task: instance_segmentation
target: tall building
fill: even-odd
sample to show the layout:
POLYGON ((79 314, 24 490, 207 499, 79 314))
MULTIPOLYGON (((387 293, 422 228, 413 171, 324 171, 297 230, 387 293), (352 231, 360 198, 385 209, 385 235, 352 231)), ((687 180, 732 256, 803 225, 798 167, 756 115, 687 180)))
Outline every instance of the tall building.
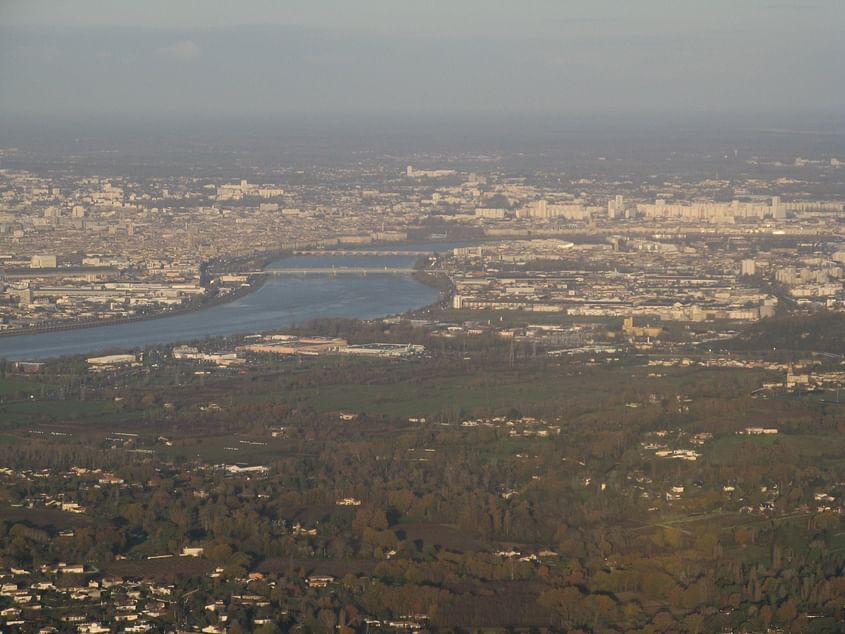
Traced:
POLYGON ((774 196, 771 201, 772 213, 773 219, 778 220, 782 220, 786 218, 786 210, 785 206, 781 204, 781 200, 779 196, 774 196))
POLYGON ((608 201, 608 217, 612 219, 624 217, 625 210, 624 197, 621 195, 616 195, 614 199, 608 201))
POLYGON ((756 261, 752 259, 743 259, 741 262, 741 276, 752 276, 756 275, 756 261))
POLYGON ((33 298, 33 290, 28 286, 21 290, 19 296, 19 303, 26 306, 32 304, 33 298))

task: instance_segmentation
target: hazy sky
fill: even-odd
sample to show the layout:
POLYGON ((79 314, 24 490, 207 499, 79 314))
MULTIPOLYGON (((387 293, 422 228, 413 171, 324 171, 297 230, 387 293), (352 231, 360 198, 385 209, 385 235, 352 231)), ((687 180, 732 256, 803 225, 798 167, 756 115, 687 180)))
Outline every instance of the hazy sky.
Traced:
POLYGON ((315 112, 430 113, 513 112, 564 113, 666 111, 845 111, 845 0, 311 0, 0 0, 0 113, 64 113, 308 113, 315 112))

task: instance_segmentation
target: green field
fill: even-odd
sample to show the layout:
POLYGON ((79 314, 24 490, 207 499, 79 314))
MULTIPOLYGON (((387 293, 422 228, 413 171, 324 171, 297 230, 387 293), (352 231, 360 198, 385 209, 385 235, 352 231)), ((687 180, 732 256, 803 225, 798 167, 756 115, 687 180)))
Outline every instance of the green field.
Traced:
MULTIPOLYGON (((502 415, 515 407, 524 414, 530 413, 532 406, 544 406, 552 404, 564 404, 571 410, 608 412, 611 407, 615 415, 624 417, 625 412, 620 399, 631 381, 645 379, 648 369, 640 367, 563 372, 559 367, 550 366, 546 372, 529 372, 514 370, 431 378, 416 382, 334 382, 315 387, 297 388, 279 393, 279 398, 293 404, 311 407, 320 412, 347 411, 402 417, 462 412, 472 415, 502 415)), ((660 382, 661 390, 672 389, 682 391, 695 385, 697 378, 708 376, 709 370, 669 370, 660 382)), ((737 373, 737 377, 753 386, 755 375, 737 373)))
POLYGON ((157 456, 171 458, 179 456, 189 459, 198 458, 206 462, 219 463, 234 463, 263 464, 292 453, 290 442, 283 439, 266 437, 256 438, 249 438, 237 435, 216 435, 191 437, 177 442, 172 446, 157 445, 155 449, 157 456), (266 445, 250 444, 255 442, 266 443, 266 445))
POLYGON ((526 375, 518 372, 500 372, 482 376, 468 375, 430 379, 417 383, 355 383, 329 384, 318 387, 297 389, 282 395, 286 400, 311 407, 319 411, 336 411, 345 410, 402 417, 423 415, 448 411, 462 411, 478 414, 505 413, 516 404, 527 405, 559 402, 583 396, 587 390, 600 391, 606 379, 573 375, 569 376, 555 373, 526 375))
POLYGON ((331 385, 295 391, 291 395, 291 401, 315 408, 319 411, 336 411, 345 410, 402 417, 416 416, 434 412, 440 412, 447 408, 454 411, 480 412, 507 409, 515 402, 537 402, 549 400, 549 394, 537 386, 528 383, 494 384, 479 384, 465 378, 446 381, 434 381, 418 386, 404 384, 394 385, 379 385, 357 384, 331 385))
POLYGON ((32 394, 37 395, 43 390, 54 389, 53 385, 23 378, 15 377, 5 377, 0 380, 0 397, 16 397, 22 394, 32 394))
POLYGON ((104 401, 93 401, 59 400, 52 401, 32 400, 28 401, 17 401, 0 406, 0 427, 13 428, 28 424, 61 421, 83 420, 88 424, 117 421, 121 418, 113 403, 104 401))
POLYGON ((716 439, 705 446, 705 455, 710 462, 719 465, 723 464, 728 465, 735 464, 741 460, 749 460, 750 452, 765 451, 768 456, 773 453, 783 453, 792 458, 813 461, 840 460, 845 450, 845 438, 839 436, 804 434, 780 434, 775 435, 753 436, 726 436, 716 439))

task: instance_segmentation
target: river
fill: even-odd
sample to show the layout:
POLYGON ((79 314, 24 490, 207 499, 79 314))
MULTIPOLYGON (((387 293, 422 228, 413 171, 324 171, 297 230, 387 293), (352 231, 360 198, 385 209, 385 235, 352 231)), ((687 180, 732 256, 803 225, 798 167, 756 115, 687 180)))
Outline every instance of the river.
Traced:
MULTIPOLYGON (((148 320, 26 335, 0 337, 0 356, 12 360, 39 360, 66 355, 85 354, 140 348, 149 345, 193 341, 204 337, 255 333, 280 329, 313 319, 335 317, 367 319, 401 313, 433 303, 438 299, 438 291, 417 281, 409 274, 337 275, 310 274, 306 276, 274 276, 255 291, 230 302, 191 312, 148 320)), ((267 268, 288 268, 292 269, 342 267, 411 267, 415 261, 414 256, 296 256, 273 262, 267 268)), ((452 248, 453 244, 427 244, 424 248, 441 251, 452 248)), ((395 245, 396 249, 419 250, 423 245, 395 245)))

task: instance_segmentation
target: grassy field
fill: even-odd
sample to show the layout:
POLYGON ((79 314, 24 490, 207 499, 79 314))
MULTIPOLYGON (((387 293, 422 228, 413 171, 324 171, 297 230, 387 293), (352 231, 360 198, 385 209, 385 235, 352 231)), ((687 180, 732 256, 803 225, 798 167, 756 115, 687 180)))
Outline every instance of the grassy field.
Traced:
POLYGON ((163 581, 173 581, 181 577, 202 576, 212 571, 216 567, 214 563, 205 559, 190 557, 181 557, 177 556, 163 559, 144 560, 127 560, 111 562, 104 566, 103 572, 108 575, 113 575, 125 577, 146 578, 152 578, 163 581))
MULTIPOLYGON (((327 383, 318 387, 300 388, 279 392, 279 399, 300 406, 309 406, 318 411, 348 411, 404 417, 463 411, 475 415, 502 415, 518 405, 521 412, 527 414, 534 405, 565 404, 570 408, 583 411, 600 410, 607 413, 613 399, 618 400, 625 388, 635 379, 642 386, 649 369, 641 367, 586 369, 582 371, 567 370, 550 365, 546 371, 502 370, 445 377, 436 377, 416 382, 361 382, 355 381, 327 383)), ((681 391, 694 388, 696 381, 713 371, 697 369, 664 369, 664 377, 657 384, 663 392, 669 389, 681 391)), ((753 386, 755 378, 747 371, 741 379, 753 386)), ((723 377, 731 373, 722 371, 723 377)))
POLYGON ((5 377, 0 380, 0 397, 12 398, 24 394, 38 394, 43 390, 49 390, 55 388, 50 384, 44 383, 24 378, 16 377, 5 377))
POLYGON ((4 434, 0 434, 0 445, 4 445, 18 444, 24 440, 19 437, 12 435, 4 434))
POLYGON ((111 402, 105 401, 47 400, 14 401, 0 406, 0 428, 12 429, 35 423, 42 423, 60 421, 85 421, 85 425, 92 426, 103 423, 115 423, 126 418, 126 414, 119 412, 111 402))
POLYGON ((422 523, 403 523, 392 527, 400 538, 414 541, 419 540, 425 544, 432 545, 459 552, 475 552, 488 548, 489 544, 472 538, 470 535, 454 526, 444 524, 422 523))
POLYGON ((14 522, 23 522, 37 527, 58 530, 89 526, 92 520, 83 514, 72 513, 53 509, 13 507, 0 504, 0 518, 14 522))
POLYGON ((516 404, 524 405, 552 403, 582 397, 589 392, 597 392, 609 387, 608 375, 596 376, 561 375, 556 373, 524 375, 517 372, 500 372, 487 375, 468 375, 445 378, 434 378, 416 384, 404 383, 353 383, 333 384, 294 390, 282 396, 296 404, 309 406, 319 411, 336 411, 345 410, 402 417, 428 415, 446 410, 457 411, 461 410, 477 414, 505 413, 516 404))
POLYGON ((172 446, 157 445, 155 449, 157 454, 161 457, 173 458, 179 456, 190 459, 197 458, 206 462, 219 463, 235 463, 264 464, 269 461, 291 454, 291 450, 289 441, 267 437, 255 438, 249 438, 235 434, 191 437, 177 442, 172 446), (266 443, 265 445, 250 443, 266 443))
POLYGON ((286 573, 290 570, 304 569, 307 574, 328 575, 340 578, 348 574, 359 575, 370 575, 378 564, 380 560, 362 559, 342 559, 330 560, 308 559, 292 559, 274 558, 263 561, 258 567, 259 572, 282 574, 286 573))
POLYGON ((828 460, 840 460, 845 450, 845 438, 839 436, 804 434, 779 434, 775 435, 747 436, 725 436, 717 439, 705 446, 705 456, 711 463, 730 465, 749 458, 749 451, 762 450, 784 452, 794 457, 813 462, 828 460))

